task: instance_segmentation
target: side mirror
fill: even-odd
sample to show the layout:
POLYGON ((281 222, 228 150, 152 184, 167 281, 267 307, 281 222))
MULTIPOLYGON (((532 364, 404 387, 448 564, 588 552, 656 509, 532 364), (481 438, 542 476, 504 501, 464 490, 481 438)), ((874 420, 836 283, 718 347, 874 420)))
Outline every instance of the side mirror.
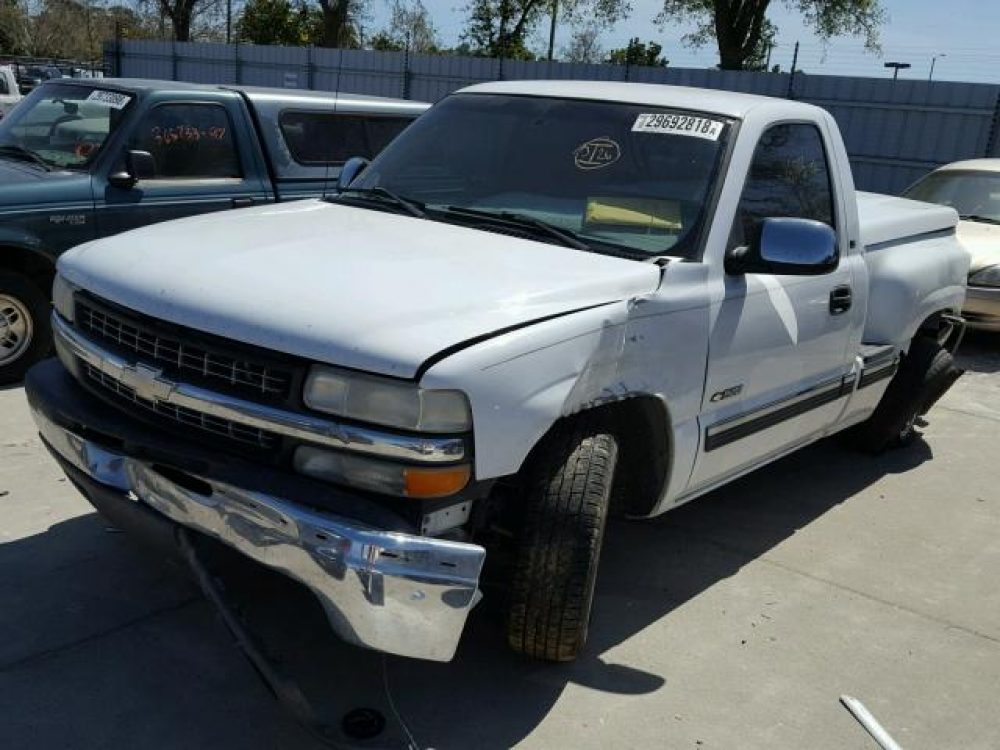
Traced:
POLYGON ((156 173, 155 161, 152 155, 145 151, 131 150, 126 153, 125 164, 125 170, 113 173, 108 178, 109 182, 116 187, 130 190, 138 181, 153 179, 156 173))
POLYGON ((822 275, 837 269, 839 258, 836 232, 824 223, 815 220, 796 218, 768 218, 761 222, 759 236, 749 246, 733 248, 727 255, 725 261, 726 272, 730 274, 763 273, 782 275, 822 275))
POLYGON ((368 165, 370 161, 363 157, 353 157, 346 161, 341 170, 337 182, 337 192, 345 190, 368 165))

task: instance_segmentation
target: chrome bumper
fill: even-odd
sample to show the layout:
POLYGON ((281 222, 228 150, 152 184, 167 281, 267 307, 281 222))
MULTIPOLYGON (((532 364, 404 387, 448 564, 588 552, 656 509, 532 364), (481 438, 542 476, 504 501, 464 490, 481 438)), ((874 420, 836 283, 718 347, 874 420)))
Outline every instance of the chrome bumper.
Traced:
POLYGON ((446 662, 453 657, 470 608, 479 600, 478 578, 486 553, 480 546, 375 529, 331 514, 309 509, 292 501, 197 477, 189 484, 198 489, 181 486, 147 464, 111 450, 57 425, 35 408, 32 413, 42 437, 57 455, 98 483, 121 493, 123 502, 136 502, 146 505, 175 522, 218 539, 256 561, 281 572, 304 584, 318 597, 335 632, 348 642, 393 654, 446 662))
POLYGON ((962 313, 967 320, 969 327, 984 330, 1000 331, 1000 288, 977 286, 968 286, 966 298, 962 313))

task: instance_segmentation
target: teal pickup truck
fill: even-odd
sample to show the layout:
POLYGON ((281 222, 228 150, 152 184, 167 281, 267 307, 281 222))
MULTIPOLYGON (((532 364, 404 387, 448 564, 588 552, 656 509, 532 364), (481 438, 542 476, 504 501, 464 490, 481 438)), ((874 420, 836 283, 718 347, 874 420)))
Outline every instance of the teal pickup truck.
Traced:
POLYGON ((153 223, 201 213, 323 195, 335 183, 344 162, 350 157, 375 155, 429 106, 423 103, 349 94, 126 79, 62 80, 43 83, 0 122, 0 384, 14 382, 50 349, 49 294, 57 256, 68 248, 96 238, 153 223))

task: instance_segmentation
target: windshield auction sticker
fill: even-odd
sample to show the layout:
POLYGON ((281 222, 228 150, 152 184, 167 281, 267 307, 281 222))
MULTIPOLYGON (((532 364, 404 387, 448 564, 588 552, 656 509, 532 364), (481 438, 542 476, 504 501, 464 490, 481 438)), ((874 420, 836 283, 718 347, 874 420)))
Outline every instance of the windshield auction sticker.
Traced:
POLYGON ((91 92, 87 98, 87 101, 97 102, 105 105, 117 110, 121 110, 131 101, 132 97, 124 93, 107 90, 98 89, 91 92))
POLYGON ((687 115, 667 114, 639 114, 632 128, 632 132, 638 132, 690 136, 714 141, 718 140, 724 126, 724 122, 707 118, 687 115))
POLYGON ((586 142, 578 146, 573 152, 574 160, 576 167, 582 170, 592 170, 609 166, 618 161, 621 156, 621 148, 617 142, 608 137, 599 137, 586 142))

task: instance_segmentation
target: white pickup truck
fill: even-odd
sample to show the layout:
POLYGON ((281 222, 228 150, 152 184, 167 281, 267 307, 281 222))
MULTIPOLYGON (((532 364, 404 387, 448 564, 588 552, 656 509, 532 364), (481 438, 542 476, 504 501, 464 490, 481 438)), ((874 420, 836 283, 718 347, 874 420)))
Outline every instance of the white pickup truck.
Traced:
POLYGON ((686 88, 595 82, 502 82, 466 88, 433 107, 370 164, 348 162, 338 197, 179 220, 99 240, 69 251, 58 263, 53 322, 58 358, 35 365, 25 384, 40 434, 75 484, 118 525, 200 531, 299 581, 316 594, 341 638, 379 650, 437 661, 452 658, 470 609, 478 600, 480 571, 488 553, 512 544, 507 634, 513 649, 545 660, 570 660, 583 649, 608 512, 638 518, 656 516, 824 436, 847 430, 860 445, 877 451, 912 439, 915 422, 958 377, 949 348, 957 345, 969 258, 955 240, 956 214, 950 208, 855 192, 845 147, 829 113, 802 103, 686 88))
POLYGON ((9 66, 0 66, 0 119, 7 115, 13 108, 17 104, 21 101, 22 97, 13 68, 9 66))

